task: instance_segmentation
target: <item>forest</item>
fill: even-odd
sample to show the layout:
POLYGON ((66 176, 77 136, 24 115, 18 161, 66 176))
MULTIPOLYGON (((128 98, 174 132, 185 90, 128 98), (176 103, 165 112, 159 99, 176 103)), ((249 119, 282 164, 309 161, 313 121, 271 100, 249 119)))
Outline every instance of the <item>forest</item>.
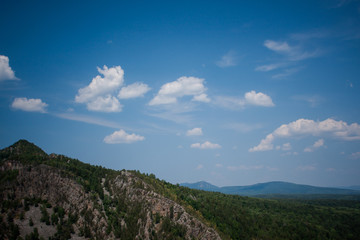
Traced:
MULTIPOLYGON (((295 198, 272 196, 267 199, 263 198, 247 197, 192 189, 172 184, 156 178, 155 174, 145 174, 138 171, 128 171, 142 181, 137 182, 136 187, 142 189, 146 182, 155 192, 180 204, 190 213, 217 231, 223 239, 340 239, 360 239, 360 202, 358 198, 350 199, 327 199, 326 196, 315 198, 295 198)), ((104 193, 101 181, 105 178, 105 188, 111 191, 110 183, 119 175, 121 171, 107 169, 100 166, 95 166, 61 155, 47 154, 32 145, 23 144, 25 149, 15 155, 6 149, 0 152, 1 166, 5 159, 17 160, 27 164, 29 168, 43 164, 59 169, 64 176, 74 179, 88 192, 103 200, 103 208, 106 212, 108 217, 108 232, 114 231, 116 237, 123 239, 133 239, 137 232, 137 219, 143 217, 142 207, 138 202, 134 203, 126 202, 119 192, 116 200, 108 198, 104 193), (128 223, 128 231, 123 231, 119 225, 118 219, 125 216, 128 223)), ((52 224, 59 225, 58 236, 68 236, 71 229, 71 222, 76 221, 77 217, 68 218, 69 226, 65 225, 61 228, 63 214, 60 207, 55 206, 52 217, 46 214, 47 201, 43 199, 34 200, 27 199, 22 207, 26 209, 26 204, 40 204, 45 221, 52 224)), ((162 219, 161 235, 154 236, 154 239, 182 239, 185 230, 169 221, 174 216, 169 216, 169 219, 162 219)), ((0 230, 5 231, 6 227, 13 226, 11 216, 2 214, 18 208, 21 202, 9 199, 1 202, 1 208, 2 216, 0 230), (10 221, 6 224, 6 218, 10 221)), ((16 179, 18 171, 8 171, 0 175, 0 182, 1 186, 5 183, 16 179)), ((82 235, 88 238, 94 238, 85 227, 82 235)), ((90 215, 85 217, 91 223, 91 213, 84 211, 79 215, 90 215)), ((158 216, 153 215, 154 221, 160 221, 158 216)), ((66 237, 59 237, 59 239, 69 239, 66 237)))

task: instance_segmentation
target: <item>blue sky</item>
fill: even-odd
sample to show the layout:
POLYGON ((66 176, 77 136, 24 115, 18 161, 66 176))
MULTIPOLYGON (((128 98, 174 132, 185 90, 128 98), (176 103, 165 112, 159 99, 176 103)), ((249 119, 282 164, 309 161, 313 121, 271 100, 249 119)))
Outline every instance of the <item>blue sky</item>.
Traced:
POLYGON ((244 185, 277 180, 323 186, 360 185, 360 1, 343 0, 317 1, 78 1, 15 1, 4 0, 0 12, 0 148, 7 147, 19 139, 26 139, 35 143, 49 153, 53 152, 70 156, 89 163, 115 169, 136 169, 173 183, 190 182, 204 180, 219 186, 232 185, 244 185))

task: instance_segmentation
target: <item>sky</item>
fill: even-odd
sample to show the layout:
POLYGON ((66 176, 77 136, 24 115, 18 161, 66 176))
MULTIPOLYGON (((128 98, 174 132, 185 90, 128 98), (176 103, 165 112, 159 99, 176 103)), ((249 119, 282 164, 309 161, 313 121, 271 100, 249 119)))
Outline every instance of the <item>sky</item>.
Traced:
POLYGON ((52 1, 2 1, 0 11, 0 148, 5 148, 22 138, 36 144, 48 153, 62 154, 91 164, 119 170, 126 169, 155 174, 159 178, 172 183, 194 182, 204 180, 218 186, 239 186, 271 181, 282 181, 319 186, 360 186, 360 0, 302 1, 52 1))

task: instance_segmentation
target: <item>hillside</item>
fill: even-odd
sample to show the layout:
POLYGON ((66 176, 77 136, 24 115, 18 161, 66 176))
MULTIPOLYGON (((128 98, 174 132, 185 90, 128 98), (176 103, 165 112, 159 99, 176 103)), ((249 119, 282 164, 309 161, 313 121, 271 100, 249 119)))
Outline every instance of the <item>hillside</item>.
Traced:
POLYGON ((0 198, 1 204, 0 239, 360 239, 360 202, 351 200, 268 200, 196 190, 171 184, 157 178, 152 174, 142 174, 137 171, 117 171, 87 164, 58 154, 47 154, 35 145, 23 139, 13 145, 0 151, 0 198))
POLYGON ((354 189, 348 188, 349 189, 336 188, 318 187, 307 185, 297 184, 286 182, 277 181, 257 184, 245 186, 232 186, 218 187, 206 182, 203 181, 195 183, 184 183, 180 186, 190 187, 189 188, 201 190, 219 192, 227 194, 233 194, 247 196, 272 195, 335 195, 339 194, 344 195, 360 195, 360 191, 354 189))
POLYGON ((36 236, 41 236, 45 239, 88 239, 92 238, 99 239, 220 239, 219 234, 200 220, 198 215, 191 213, 192 209, 182 206, 169 198, 169 192, 161 186, 154 176, 141 176, 147 180, 139 178, 139 173, 132 171, 115 171, 83 163, 77 160, 60 155, 52 154, 48 155, 39 148, 23 139, 8 148, 1 150, 0 154, 1 160, 1 216, 0 239, 15 239, 19 235, 23 238, 37 239, 36 236))

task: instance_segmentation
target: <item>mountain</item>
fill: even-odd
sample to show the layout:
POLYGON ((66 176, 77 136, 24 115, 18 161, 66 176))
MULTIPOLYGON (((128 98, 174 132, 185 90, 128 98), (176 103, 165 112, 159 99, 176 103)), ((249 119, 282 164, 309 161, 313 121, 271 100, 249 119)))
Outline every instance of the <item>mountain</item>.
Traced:
POLYGON ((338 187, 342 189, 347 189, 360 191, 360 185, 357 185, 353 186, 348 186, 338 187))
MULTIPOLYGON (((123 170, 117 171, 87 164, 75 159, 56 154, 48 154, 35 145, 25 140, 21 140, 11 146, 0 151, 0 239, 48 239, 52 240, 73 239, 123 239, 130 240, 201 239, 206 240, 257 239, 359 239, 360 233, 360 201, 352 199, 348 200, 318 199, 261 199, 192 189, 172 184, 156 178, 154 174, 143 174, 138 171, 123 170)), ((203 182, 195 186, 215 190, 216 186, 203 182)), ((260 184, 257 189, 272 189, 260 184)))
POLYGON ((189 188, 208 191, 214 191, 223 193, 228 194, 233 194, 246 196, 269 195, 279 194, 286 195, 306 195, 311 194, 316 195, 327 194, 325 195, 338 194, 347 195, 356 194, 360 194, 360 191, 348 189, 335 188, 319 187, 291 183, 278 181, 263 183, 256 184, 247 186, 234 186, 218 187, 210 184, 204 181, 191 184, 187 183, 185 184, 181 184, 181 186, 189 187, 189 188))
POLYGON ((16 239, 20 235, 24 239, 39 239, 40 235, 44 239, 187 239, 221 239, 217 232, 206 223, 199 218, 202 217, 187 206, 183 206, 169 197, 170 193, 165 184, 156 179, 154 175, 143 175, 136 171, 116 171, 80 162, 62 155, 53 154, 49 155, 35 145, 25 140, 20 140, 11 146, 0 151, 1 170, 0 187, 1 214, 0 229, 0 239, 16 239))
POLYGON ((181 186, 188 187, 188 188, 202 190, 215 192, 219 192, 220 188, 216 186, 204 181, 199 181, 201 182, 191 183, 184 183, 180 184, 181 186))

